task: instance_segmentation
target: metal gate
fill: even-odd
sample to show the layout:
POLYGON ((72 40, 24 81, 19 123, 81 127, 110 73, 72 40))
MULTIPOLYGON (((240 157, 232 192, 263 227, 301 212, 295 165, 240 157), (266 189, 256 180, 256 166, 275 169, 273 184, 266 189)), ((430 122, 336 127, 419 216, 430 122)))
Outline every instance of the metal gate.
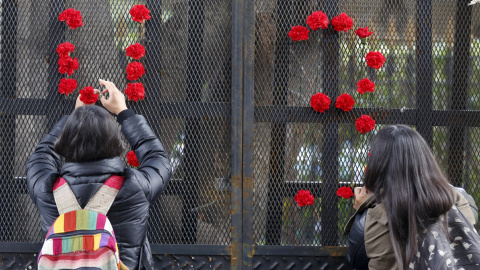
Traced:
POLYGON ((25 163, 37 143, 60 117, 72 111, 77 93, 67 96, 58 93, 58 83, 64 76, 58 72, 56 47, 63 42, 73 42, 80 67, 71 77, 78 81, 78 89, 95 84, 98 78, 113 80, 120 89, 126 89, 125 69, 130 60, 125 54, 125 47, 138 42, 146 47, 146 56, 140 60, 147 70, 141 81, 145 85, 146 99, 127 103, 135 112, 145 116, 169 153, 173 169, 172 179, 165 192, 151 208, 148 234, 157 269, 345 269, 346 238, 342 234, 344 223, 353 212, 351 200, 337 198, 336 191, 339 186, 361 185, 370 142, 378 130, 389 124, 411 124, 427 140, 452 183, 465 188, 480 205, 480 158, 480 4, 468 7, 469 0, 361 0, 230 0, 1 0, 0 20, 0 269, 36 269, 36 254, 42 242, 38 212, 29 197, 25 180, 25 163), (354 19, 354 27, 347 32, 337 32, 331 29, 311 31, 308 41, 294 42, 287 35, 293 25, 305 25, 306 17, 318 10, 324 11, 330 20, 343 11, 354 19), (84 26, 71 30, 57 16, 68 7, 81 11, 84 26), (310 108, 310 96, 321 91, 332 99, 331 108, 322 114, 310 108), (132 21, 128 11, 135 4, 145 4, 150 11, 151 19, 142 24, 132 21), (366 66, 364 58, 368 51, 381 51, 386 57, 385 65, 378 71, 366 66), (366 113, 376 121, 376 129, 366 135, 355 131, 355 120, 366 113), (335 108, 334 101, 343 92, 355 97, 356 105, 352 111, 344 112, 335 108), (309 189, 315 197, 314 205, 298 208, 292 197, 301 189, 309 189), (356 92, 357 82, 366 76, 376 83, 376 91, 365 96, 356 92), (375 33, 363 45, 352 30, 367 26, 375 33))

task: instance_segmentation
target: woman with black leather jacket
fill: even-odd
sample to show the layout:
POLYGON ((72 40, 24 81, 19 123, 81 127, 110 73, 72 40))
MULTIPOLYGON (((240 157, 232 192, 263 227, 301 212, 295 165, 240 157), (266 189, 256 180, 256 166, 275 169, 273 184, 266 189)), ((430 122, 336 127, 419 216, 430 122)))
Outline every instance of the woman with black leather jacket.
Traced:
POLYGON ((30 195, 39 210, 44 235, 59 215, 53 194, 53 184, 60 177, 65 179, 82 208, 110 176, 119 175, 124 177, 124 183, 110 209, 107 216, 112 224, 117 240, 122 262, 130 269, 151 269, 152 261, 150 246, 146 235, 148 220, 149 206, 155 201, 165 188, 169 181, 171 173, 171 166, 163 145, 151 129, 144 117, 136 114, 126 107, 125 98, 112 82, 98 80, 105 87, 103 94, 109 93, 109 98, 102 97, 100 101, 107 110, 117 116, 117 121, 121 126, 121 130, 137 157, 140 165, 137 169, 127 168, 120 157, 124 149, 119 128, 114 119, 106 110, 96 105, 86 106, 78 97, 73 115, 62 117, 36 147, 27 164, 27 179, 30 195), (65 162, 62 166, 61 156, 65 157, 65 162))

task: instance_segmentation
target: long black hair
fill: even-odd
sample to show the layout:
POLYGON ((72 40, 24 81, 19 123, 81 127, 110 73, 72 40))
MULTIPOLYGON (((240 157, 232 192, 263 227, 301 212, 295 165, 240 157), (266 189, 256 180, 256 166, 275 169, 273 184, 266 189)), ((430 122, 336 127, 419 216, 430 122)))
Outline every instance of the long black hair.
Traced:
MULTIPOLYGON (((428 145, 418 132, 409 127, 401 125, 393 125, 379 131, 372 144, 365 179, 365 187, 373 192, 378 203, 383 203, 387 212, 390 235, 399 269, 407 269, 408 263, 412 261, 416 255, 418 242, 416 233, 424 229, 429 223, 438 221, 440 216, 445 215, 454 203, 454 194, 452 188, 448 183, 428 145)), ((446 217, 443 225, 446 231, 446 217)))
POLYGON ((76 109, 69 117, 66 122, 61 134, 54 144, 54 151, 65 158, 65 162, 84 162, 116 157, 122 155, 125 148, 118 125, 112 116, 104 109, 98 106, 85 106, 76 109))

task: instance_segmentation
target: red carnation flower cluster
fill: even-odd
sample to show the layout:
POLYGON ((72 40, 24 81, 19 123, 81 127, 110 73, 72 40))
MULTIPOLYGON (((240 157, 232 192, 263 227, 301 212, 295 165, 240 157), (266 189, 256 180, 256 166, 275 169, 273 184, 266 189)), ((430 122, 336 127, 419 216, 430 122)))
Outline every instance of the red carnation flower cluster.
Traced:
POLYGON ((386 60, 382 53, 380 52, 374 52, 372 51, 367 54, 365 58, 366 61, 368 66, 378 70, 379 69, 381 68, 386 60))
POLYGON ((145 47, 142 45, 138 43, 136 43, 126 48, 126 55, 132 57, 132 58, 137 60, 144 56, 145 56, 146 52, 145 51, 145 47))
POLYGON ((337 196, 347 199, 352 197, 355 194, 351 191, 353 190, 349 187, 340 187, 337 191, 337 196))
POLYGON ((309 36, 309 31, 306 27, 302 26, 293 26, 291 30, 288 34, 289 37, 294 41, 298 41, 307 40, 309 36))
POLYGON ((57 48, 56 51, 60 58, 68 57, 70 52, 73 52, 75 48, 74 45, 68 42, 63 42, 65 43, 61 43, 57 48))
POLYGON ((61 13, 60 14, 58 18, 59 21, 66 21, 67 25, 72 29, 78 28, 79 27, 83 25, 82 18, 80 11, 71 8, 65 10, 61 13))
POLYGON ((375 127, 375 120, 374 120, 368 115, 363 115, 355 121, 355 126, 357 130, 358 131, 363 134, 372 131, 375 127))
POLYGON ((318 30, 319 28, 326 29, 328 28, 329 22, 327 15, 321 11, 316 11, 318 12, 313 12, 309 17, 308 15, 306 22, 309 27, 313 30, 318 30))
MULTIPOLYGON (((143 85, 140 81, 136 83, 127 83, 127 89, 124 90, 126 95, 128 99, 134 101, 143 100, 145 96, 145 90, 143 85)), ((139 80, 145 73, 145 68, 141 62, 132 62, 127 65, 126 71, 127 75, 127 79, 132 81, 139 80)), ((152 18, 149 14, 150 12, 145 5, 136 5, 131 8, 130 13, 132 17, 133 21, 141 23, 152 18)), ((133 58, 133 59, 138 60, 146 55, 145 47, 139 43, 136 43, 131 45, 126 48, 126 55, 133 58)))
POLYGON ((62 78, 60 81, 59 85, 59 89, 58 91, 62 94, 70 95, 77 87, 77 81, 74 79, 62 78))
POLYGON ((309 190, 301 190, 295 195, 294 199, 297 203, 298 206, 301 207, 309 205, 313 205, 314 201, 314 197, 310 192, 309 190))
POLYGON ((366 38, 371 35, 373 34, 373 32, 369 32, 368 27, 363 27, 365 28, 360 28, 354 31, 356 35, 360 37, 361 38, 366 38))
POLYGON ((134 152, 135 151, 129 151, 126 156, 128 164, 129 164, 134 167, 136 167, 140 166, 140 164, 134 152))
POLYGON ((126 94, 128 99, 131 100, 135 101, 135 102, 139 100, 143 100, 145 96, 145 91, 144 87, 142 83, 128 83, 127 85, 127 89, 125 89, 125 94, 126 94))
POLYGON ((148 20, 152 17, 149 14, 150 12, 146 7, 145 5, 135 5, 131 8, 130 12, 131 18, 132 16, 133 21, 137 22, 142 23, 145 21, 143 20, 148 20))
POLYGON ((357 82, 357 92, 361 93, 359 94, 364 94, 367 92, 374 92, 375 90, 375 83, 368 79, 369 78, 365 78, 357 82))
POLYGON ((337 97, 335 105, 336 107, 344 111, 348 111, 352 110, 355 103, 355 100, 348 94, 344 93, 337 97))
POLYGON ((323 113, 327 110, 328 110, 331 102, 330 98, 326 95, 322 93, 317 93, 311 97, 311 101, 310 102, 311 106, 315 111, 323 113))
POLYGON ((87 86, 79 91, 80 95, 80 100, 84 103, 88 105, 89 104, 93 104, 96 102, 97 102, 99 94, 95 92, 94 88, 90 86, 87 86))
POLYGON ((353 27, 353 21, 346 13, 342 13, 332 19, 331 22, 334 30, 339 32, 342 31, 346 32, 353 27))

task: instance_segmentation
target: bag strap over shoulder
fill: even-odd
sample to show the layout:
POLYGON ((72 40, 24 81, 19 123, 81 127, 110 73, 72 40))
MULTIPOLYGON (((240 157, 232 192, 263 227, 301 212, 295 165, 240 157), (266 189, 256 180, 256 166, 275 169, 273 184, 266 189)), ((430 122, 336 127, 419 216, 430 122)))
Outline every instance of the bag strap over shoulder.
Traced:
MULTIPOLYGON (((124 177, 114 175, 107 179, 100 189, 94 194, 87 204, 84 209, 97 212, 106 215, 114 201, 116 196, 123 185, 124 177)), ((73 211, 82 209, 79 204, 73 192, 66 181, 61 177, 54 183, 53 192, 57 208, 60 215, 73 211)))
POLYGON ((57 208, 60 216, 61 215, 71 211, 80 210, 81 208, 73 192, 64 178, 60 177, 54 184, 53 189, 53 193, 57 208))
POLYGON ((118 193, 122 186, 124 181, 124 177, 114 175, 107 179, 103 185, 92 198, 88 202, 84 209, 98 212, 106 215, 114 201, 118 193))

